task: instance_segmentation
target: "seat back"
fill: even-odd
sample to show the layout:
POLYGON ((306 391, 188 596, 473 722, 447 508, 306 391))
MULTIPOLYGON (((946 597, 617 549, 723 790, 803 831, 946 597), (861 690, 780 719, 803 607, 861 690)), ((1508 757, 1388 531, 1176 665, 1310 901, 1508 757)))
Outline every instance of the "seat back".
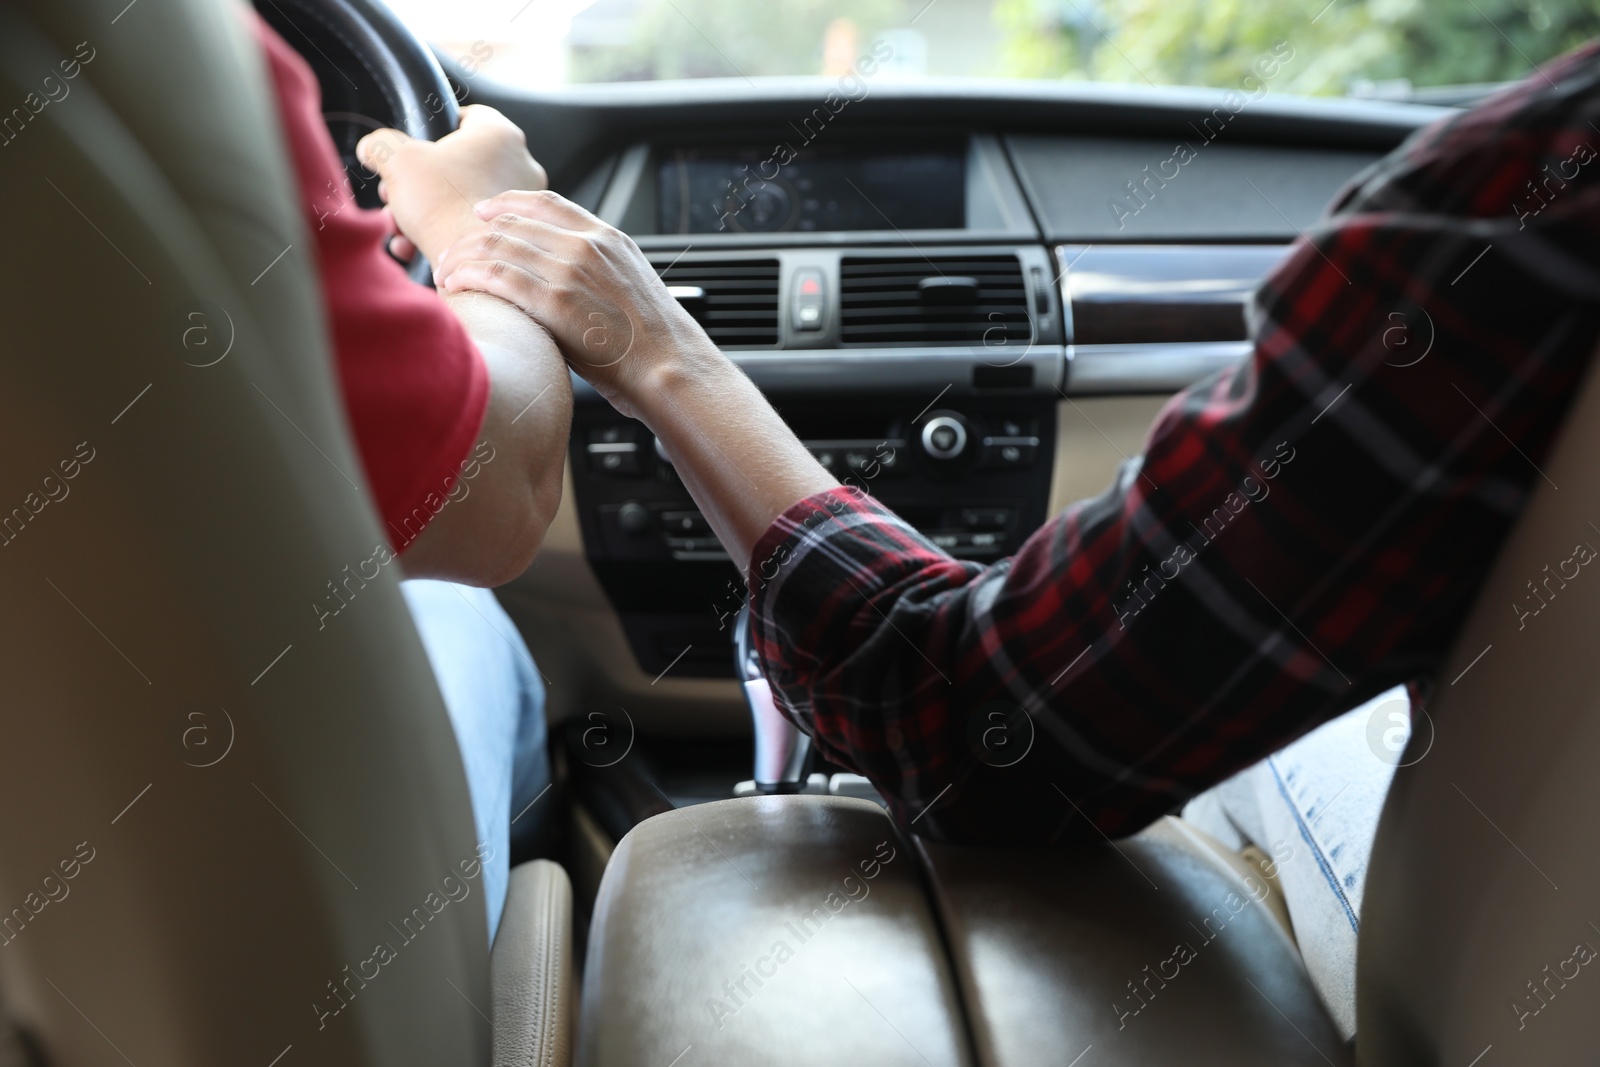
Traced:
POLYGON ((1535 479, 1535 493, 1495 564, 1438 683, 1438 695, 1428 717, 1419 717, 1387 800, 1370 863, 1358 951, 1357 1004, 1359 1061, 1366 1066, 1567 1063, 1591 1060, 1600 1035, 1600 925, 1600 850, 1600 798, 1595 771, 1600 752, 1600 468, 1600 376, 1591 374, 1572 408, 1558 442, 1535 479))
POLYGON ((449 723, 405 609, 343 420, 318 301, 315 270, 262 60, 234 3, 184 0, 7 0, 0 4, 0 196, 7 208, 0 291, 0 668, 5 702, 0 789, 0 1002, 52 1064, 464 1064, 489 1062, 486 930, 465 780, 449 723), (338 596, 349 608, 321 621, 314 605, 338 596))

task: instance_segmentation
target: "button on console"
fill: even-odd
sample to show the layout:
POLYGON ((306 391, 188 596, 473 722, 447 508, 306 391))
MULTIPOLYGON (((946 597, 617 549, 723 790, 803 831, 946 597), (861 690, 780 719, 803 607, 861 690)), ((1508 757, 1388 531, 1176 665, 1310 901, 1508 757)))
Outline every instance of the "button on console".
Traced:
POLYGON ((929 456, 937 460, 947 461, 959 458, 965 450, 968 442, 968 432, 963 422, 955 415, 940 415, 929 419, 923 426, 920 439, 924 449, 929 456))
POLYGON ((589 458, 591 468, 605 474, 622 477, 639 475, 641 469, 636 445, 629 443, 624 445, 610 446, 589 445, 589 458))
POLYGON ((687 510, 662 511, 660 518, 663 531, 670 535, 689 537, 709 535, 711 531, 708 522, 700 512, 687 510))
POLYGON ((963 522, 969 527, 975 529, 1004 529, 1008 527, 1013 513, 1010 508, 964 508, 961 513, 963 522))
POLYGON ((820 332, 825 325, 827 306, 823 275, 821 269, 806 268, 795 271, 791 301, 791 326, 797 332, 820 332))
POLYGON ((586 451, 591 469, 601 473, 619 477, 637 476, 642 471, 640 451, 635 427, 625 424, 613 424, 594 428, 589 431, 586 451))
POLYGON ((992 467, 1018 468, 1031 466, 1036 460, 1040 439, 1035 433, 1015 431, 1032 430, 1031 426, 1025 428, 1015 422, 1007 421, 1001 425, 1006 434, 986 437, 983 442, 986 452, 986 464, 992 467))

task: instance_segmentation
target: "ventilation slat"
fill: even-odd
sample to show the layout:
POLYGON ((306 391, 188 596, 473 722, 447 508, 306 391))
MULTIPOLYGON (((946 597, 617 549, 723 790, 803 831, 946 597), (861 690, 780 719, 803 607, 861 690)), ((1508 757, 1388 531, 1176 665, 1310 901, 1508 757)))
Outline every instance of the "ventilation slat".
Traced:
POLYGON ((723 348, 769 347, 777 345, 779 339, 778 316, 779 270, 776 258, 747 260, 696 260, 655 266, 667 285, 696 286, 704 290, 704 298, 685 301, 685 307, 700 324, 714 343, 723 348))
POLYGON ((1015 255, 847 257, 841 261, 841 343, 845 345, 915 345, 982 344, 988 346, 1028 342, 1033 336, 1022 269, 1015 255), (920 287, 924 279, 970 278, 978 283, 974 301, 967 304, 926 301, 920 287))

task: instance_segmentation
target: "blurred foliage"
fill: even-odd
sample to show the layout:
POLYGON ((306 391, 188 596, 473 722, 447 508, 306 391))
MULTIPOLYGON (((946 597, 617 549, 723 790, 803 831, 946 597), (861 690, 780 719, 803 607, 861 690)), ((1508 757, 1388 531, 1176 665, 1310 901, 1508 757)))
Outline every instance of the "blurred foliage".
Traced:
MULTIPOLYGON (((1287 41, 1294 55, 1269 82, 1274 91, 1344 94, 1365 84, 1406 81, 1416 87, 1506 81, 1600 33, 1600 0, 1256 0, 993 0, 989 13, 1000 40, 954 42, 992 55, 992 75, 1235 87, 1260 56, 1287 41)), ((823 56, 828 39, 837 53, 865 53, 878 33, 907 26, 929 5, 923 0, 612 0, 627 25, 626 40, 586 45, 575 40, 568 75, 573 82, 821 73, 839 66, 838 55, 823 56)), ((977 5, 980 20, 985 0, 937 0, 948 5, 977 5)))
POLYGON ((569 80, 580 82, 707 77, 750 77, 824 72, 824 43, 831 25, 846 15, 857 42, 846 64, 869 49, 874 35, 908 21, 904 0, 853 0, 847 5, 835 0, 766 0, 757 4, 744 0, 651 0, 633 19, 629 41, 618 46, 598 48, 575 47, 571 52, 569 80))
POLYGON ((1049 77, 1235 87, 1258 57, 1283 40, 1294 48, 1294 57, 1270 83, 1275 91, 1343 94, 1363 84, 1405 79, 1416 87, 1512 80, 1600 32, 1600 3, 1595 0, 1454 0, 1427 4, 1419 0, 1224 0, 996 0, 995 19, 1005 37, 997 74, 1021 77, 1049 77))

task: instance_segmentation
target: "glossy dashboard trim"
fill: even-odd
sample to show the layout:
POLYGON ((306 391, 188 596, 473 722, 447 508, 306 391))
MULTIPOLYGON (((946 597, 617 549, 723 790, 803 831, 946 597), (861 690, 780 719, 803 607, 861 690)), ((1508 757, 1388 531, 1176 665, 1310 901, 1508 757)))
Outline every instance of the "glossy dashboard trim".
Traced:
POLYGON ((1262 280, 1288 255, 1289 244, 1188 244, 1156 243, 1135 245, 1059 245, 1054 252, 1062 302, 1071 308, 1073 317, 1066 341, 1079 344, 1221 341, 1236 341, 1245 338, 1245 308, 1262 280))
POLYGON ((1253 351, 1249 341, 1070 345, 1070 370, 1065 391, 1069 395, 1137 394, 1158 392, 1169 393, 1186 387, 1216 372, 1236 365, 1253 351))
POLYGON ((1215 310, 1230 304, 1241 308, 1238 326, 1243 327, 1242 310, 1263 277, 1285 258, 1291 246, 1283 244, 1161 244, 1105 246, 1065 244, 1054 247, 1058 291, 1066 329, 1068 374, 1063 392, 1075 396, 1173 392, 1238 363, 1250 354, 1253 344, 1236 336, 1207 335, 1215 326, 1215 310), (1179 335, 1175 340, 1140 339, 1131 333, 1154 330, 1154 335, 1179 335))
MULTIPOLYGON (((725 353, 766 394, 875 393, 901 393, 926 391, 931 395, 947 389, 946 397, 976 396, 995 397, 1057 394, 1065 377, 1069 351, 1061 344, 1032 344, 1021 353, 999 360, 981 348, 857 348, 814 350, 730 350, 725 353), (981 367, 1032 367, 1033 384, 1019 388, 984 388, 973 385, 973 373, 981 367)), ((574 394, 581 400, 598 400, 598 395, 588 384, 573 376, 574 394)))
POLYGON ((730 357, 765 391, 792 392, 852 391, 895 392, 949 389, 949 395, 1034 395, 1055 393, 1062 382, 1067 357, 1065 347, 1058 344, 1036 344, 1001 361, 982 349, 904 348, 883 349, 857 348, 828 350, 767 352, 729 352, 730 357), (1033 367, 1033 384, 1022 389, 977 388, 973 384, 973 372, 984 367, 1025 367, 1033 367))

